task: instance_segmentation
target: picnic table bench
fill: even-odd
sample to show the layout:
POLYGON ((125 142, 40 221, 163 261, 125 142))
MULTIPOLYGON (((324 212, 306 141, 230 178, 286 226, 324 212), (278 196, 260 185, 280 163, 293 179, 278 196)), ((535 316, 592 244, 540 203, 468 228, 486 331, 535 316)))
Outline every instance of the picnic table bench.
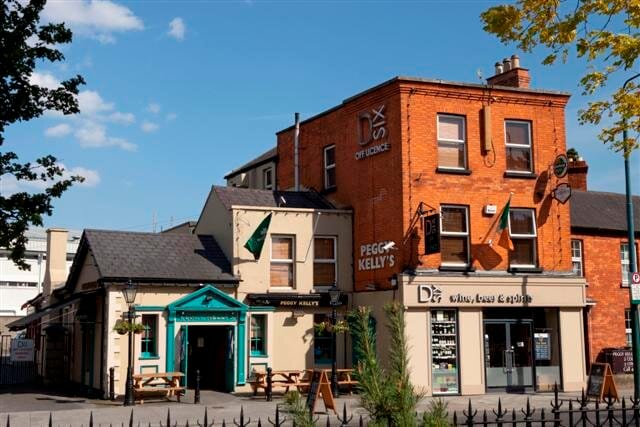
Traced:
MULTIPOLYGON (((295 387, 300 393, 306 393, 310 386, 313 375, 314 369, 307 369, 302 371, 298 370, 294 370, 272 371, 272 388, 277 387, 285 388, 285 392, 288 392, 290 388, 295 387)), ((346 386, 351 394, 354 385, 358 384, 357 380, 353 379, 353 369, 337 369, 338 386, 346 386)), ((254 379, 249 382, 255 396, 260 388, 266 391, 267 387, 267 373, 263 371, 254 371, 254 379)), ((327 373, 327 375, 330 379, 331 369, 321 369, 327 373)))
POLYGON ((174 395, 179 403, 181 395, 185 392, 185 388, 180 385, 180 379, 184 377, 184 374, 180 372, 169 372, 165 373, 153 373, 133 374, 134 385, 133 389, 134 395, 134 400, 144 403, 145 396, 162 396, 168 399, 174 395))

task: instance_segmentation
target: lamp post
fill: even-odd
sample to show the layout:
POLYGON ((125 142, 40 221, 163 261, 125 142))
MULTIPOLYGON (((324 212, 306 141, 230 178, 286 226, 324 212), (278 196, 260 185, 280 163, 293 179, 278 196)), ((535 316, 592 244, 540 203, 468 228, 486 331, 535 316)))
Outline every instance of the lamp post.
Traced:
MULTIPOLYGON (((631 185, 630 155, 632 150, 626 142, 627 140, 626 118, 623 117, 623 135, 625 179, 626 201, 626 207, 628 235, 629 269, 631 274, 637 271, 635 242, 634 233, 633 203, 631 185)), ((629 283, 630 301, 630 312, 632 319, 632 341, 634 372, 634 396, 636 399, 640 397, 640 322, 638 309, 639 305, 634 303, 632 290, 633 284, 629 283)), ((626 80, 623 86, 623 90, 633 80, 640 77, 640 72, 626 80)))
POLYGON ((134 406, 135 402, 133 394, 133 373, 134 357, 133 353, 134 349, 133 332, 133 325, 135 322, 135 309, 134 304, 137 292, 137 286, 130 279, 122 290, 125 301, 128 305, 128 311, 127 315, 129 324, 128 333, 128 362, 124 406, 134 406))
POLYGON ((337 370, 337 338, 335 329, 337 321, 337 313, 336 308, 341 305, 341 292, 334 283, 334 284, 329 291, 330 300, 330 304, 332 308, 332 314, 331 318, 332 328, 332 358, 331 381, 331 387, 334 397, 337 397, 339 393, 338 385, 337 370))

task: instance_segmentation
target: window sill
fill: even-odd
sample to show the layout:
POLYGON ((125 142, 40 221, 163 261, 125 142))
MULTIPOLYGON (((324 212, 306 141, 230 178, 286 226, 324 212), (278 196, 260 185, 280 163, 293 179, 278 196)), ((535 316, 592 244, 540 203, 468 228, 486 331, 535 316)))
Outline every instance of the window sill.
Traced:
POLYGON ((268 292, 279 293, 294 292, 296 289, 293 287, 277 287, 273 286, 275 287, 270 287, 268 290, 268 292))
POLYGON ((506 270, 510 273, 542 273, 544 270, 542 268, 536 267, 527 267, 523 266, 521 267, 510 267, 506 270))
POLYGON ((141 356, 140 355, 139 360, 159 360, 160 358, 161 357, 156 355, 152 356, 151 355, 149 356, 141 356))
POLYGON ((621 288, 627 288, 628 290, 629 286, 629 283, 622 282, 620 285, 621 288))
POLYGON ((467 175, 465 176, 471 175, 472 171, 468 169, 453 169, 438 167, 435 172, 439 174, 448 174, 463 175, 467 175))
POLYGON ((442 265, 439 267, 439 271, 446 272, 460 272, 465 273, 469 272, 473 272, 477 271, 473 267, 469 266, 465 266, 459 265, 461 266, 449 265, 442 265))
POLYGON ((521 172, 523 173, 517 172, 505 172, 503 176, 507 178, 532 179, 533 180, 538 178, 538 175, 534 173, 530 172, 521 172))
POLYGON ((266 354, 252 354, 254 353, 250 354, 250 357, 253 358, 266 358, 270 357, 266 354))
POLYGON ((333 193, 337 191, 337 186, 333 186, 335 187, 327 188, 326 188, 320 191, 320 194, 323 195, 333 193))

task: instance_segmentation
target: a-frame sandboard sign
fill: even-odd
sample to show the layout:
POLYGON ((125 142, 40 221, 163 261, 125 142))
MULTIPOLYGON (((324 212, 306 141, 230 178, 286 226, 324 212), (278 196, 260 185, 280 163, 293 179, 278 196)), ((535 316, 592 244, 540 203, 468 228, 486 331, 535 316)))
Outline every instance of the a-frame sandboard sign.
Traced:
POLYGON ((307 397, 306 404, 311 414, 314 414, 318 396, 322 393, 322 398, 326 411, 332 410, 336 414, 335 404, 330 384, 326 372, 323 370, 315 370, 313 373, 309 388, 309 391, 307 397))
POLYGON ((587 397, 594 397, 599 401, 601 401, 609 396, 617 401, 619 400, 619 396, 617 388, 610 365, 607 363, 592 363, 589 375, 587 389, 587 397))

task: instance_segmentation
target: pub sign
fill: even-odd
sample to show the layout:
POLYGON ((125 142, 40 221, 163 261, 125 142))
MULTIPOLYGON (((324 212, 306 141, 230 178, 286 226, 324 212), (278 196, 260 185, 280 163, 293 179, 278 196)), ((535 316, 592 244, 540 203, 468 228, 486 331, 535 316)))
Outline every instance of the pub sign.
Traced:
POLYGON ((428 254, 440 253, 440 215, 438 214, 428 215, 424 220, 425 240, 425 254, 430 255, 428 254))

